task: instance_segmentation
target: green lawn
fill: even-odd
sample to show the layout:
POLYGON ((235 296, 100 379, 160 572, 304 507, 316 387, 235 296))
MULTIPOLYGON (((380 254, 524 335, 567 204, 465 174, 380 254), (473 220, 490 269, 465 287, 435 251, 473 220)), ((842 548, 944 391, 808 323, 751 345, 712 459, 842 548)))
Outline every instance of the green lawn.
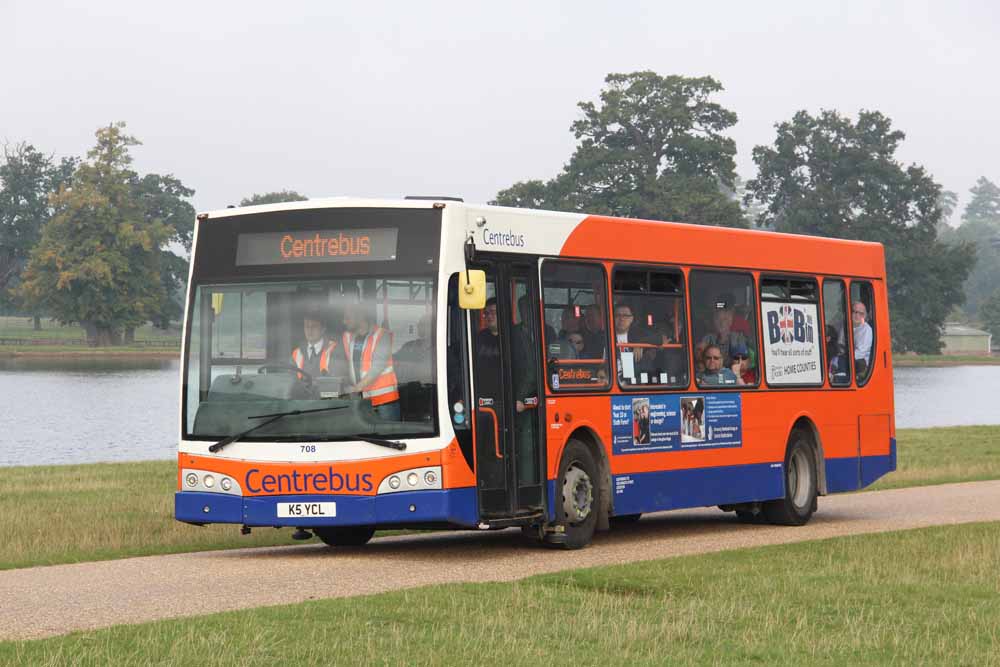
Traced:
MULTIPOLYGON (((236 525, 195 527, 173 520, 173 495, 176 489, 176 461, 134 463, 0 468, 0 497, 5 533, 0 545, 0 569, 191 551, 293 543, 290 530, 255 529, 251 536, 241 536, 236 525)), ((871 487, 876 489, 1000 478, 1000 427, 967 427, 902 430, 898 432, 899 470, 871 487)))
POLYGON ((0 643, 0 663, 34 665, 271 665, 275 664, 452 665, 668 665, 741 664, 907 665, 911 664, 984 665, 1000 663, 1000 523, 943 527, 742 550, 537 576, 513 583, 437 586, 366 597, 326 600, 112 628, 35 641, 0 643))
MULTIPOLYGON (((58 353, 91 349, 82 342, 86 337, 84 330, 78 325, 62 325, 48 318, 42 318, 42 330, 36 332, 33 328, 33 321, 27 317, 0 316, 0 342, 6 340, 5 344, 0 344, 0 353, 58 353), (22 344, 10 344, 10 339, 19 339, 28 341, 22 344), (30 342, 44 340, 44 344, 30 342)), ((158 350, 179 350, 180 333, 179 329, 163 330, 155 328, 148 324, 136 329, 135 334, 136 345, 102 348, 100 352, 132 352, 151 349, 158 350)))

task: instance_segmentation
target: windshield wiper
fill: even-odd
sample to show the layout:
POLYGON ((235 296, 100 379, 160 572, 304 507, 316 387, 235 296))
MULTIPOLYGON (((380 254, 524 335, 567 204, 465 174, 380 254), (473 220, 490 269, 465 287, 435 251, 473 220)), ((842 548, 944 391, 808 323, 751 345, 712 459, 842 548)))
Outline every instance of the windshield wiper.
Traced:
POLYGON ((356 434, 346 437, 363 441, 373 444, 402 451, 406 449, 406 444, 402 442, 369 436, 361 434, 356 434))
POLYGON ((272 414, 253 416, 248 417, 248 419, 266 419, 266 421, 260 423, 240 433, 228 437, 215 443, 209 447, 209 451, 214 453, 256 431, 285 417, 311 413, 323 412, 344 409, 347 405, 335 406, 315 409, 303 410, 296 410, 272 414))

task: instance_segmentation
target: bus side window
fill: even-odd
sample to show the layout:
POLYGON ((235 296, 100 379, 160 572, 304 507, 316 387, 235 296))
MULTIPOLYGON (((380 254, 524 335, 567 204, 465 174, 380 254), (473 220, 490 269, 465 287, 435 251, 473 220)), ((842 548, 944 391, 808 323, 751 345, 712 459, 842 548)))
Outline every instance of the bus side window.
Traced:
POLYGON ((874 296, 871 284, 863 281, 851 281, 851 312, 853 351, 856 381, 858 386, 864 385, 870 377, 874 363, 876 350, 874 296))
POLYGON ((761 366, 758 350, 754 280, 750 274, 730 272, 696 270, 691 272, 690 283, 692 318, 692 335, 697 384, 701 387, 710 386, 755 386, 759 384, 761 366))
POLYGON ((585 264, 546 259, 542 267, 542 282, 544 321, 543 331, 547 382, 551 390, 595 390, 609 388, 608 339, 605 308, 605 274, 602 266, 595 264, 585 264))
POLYGON ((613 314, 616 366, 619 385, 623 388, 637 388, 649 386, 687 386, 689 382, 683 275, 678 271, 616 267, 613 276, 613 314))
POLYGON ((823 281, 824 334, 827 372, 831 386, 847 386, 851 384, 851 357, 848 346, 847 324, 850 319, 847 314, 846 289, 842 280, 828 278, 823 281))

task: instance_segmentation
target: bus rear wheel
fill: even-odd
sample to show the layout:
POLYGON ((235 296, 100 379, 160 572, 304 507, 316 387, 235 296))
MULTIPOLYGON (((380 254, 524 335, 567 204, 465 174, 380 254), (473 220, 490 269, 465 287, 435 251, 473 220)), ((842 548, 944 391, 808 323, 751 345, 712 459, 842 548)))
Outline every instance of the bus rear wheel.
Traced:
POLYGON ((556 503, 559 519, 565 528, 564 539, 559 542, 559 546, 568 549, 579 549, 589 544, 595 531, 600 503, 600 489, 597 467, 590 451, 581 441, 569 440, 561 461, 556 503))
POLYGON ((791 434, 784 464, 785 490, 784 498, 766 502, 763 507, 765 517, 771 523, 781 525, 805 525, 816 510, 817 488, 816 461, 811 436, 802 429, 795 429, 791 434))
POLYGON ((336 527, 318 527, 311 530, 326 544, 333 547, 339 546, 343 547, 350 546, 361 546, 367 543, 373 537, 375 530, 375 525, 364 525, 360 526, 336 527))

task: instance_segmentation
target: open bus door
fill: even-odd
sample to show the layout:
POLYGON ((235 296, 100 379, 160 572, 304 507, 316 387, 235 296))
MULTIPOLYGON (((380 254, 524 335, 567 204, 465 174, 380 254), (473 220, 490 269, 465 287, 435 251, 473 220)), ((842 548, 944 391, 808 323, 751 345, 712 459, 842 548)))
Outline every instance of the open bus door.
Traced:
POLYGON ((540 516, 544 509, 543 483, 544 469, 541 441, 543 411, 539 361, 540 337, 537 274, 535 265, 526 263, 487 262, 478 267, 486 270, 488 304, 484 311, 472 311, 475 430, 476 471, 481 519, 495 525, 501 520, 540 516))

